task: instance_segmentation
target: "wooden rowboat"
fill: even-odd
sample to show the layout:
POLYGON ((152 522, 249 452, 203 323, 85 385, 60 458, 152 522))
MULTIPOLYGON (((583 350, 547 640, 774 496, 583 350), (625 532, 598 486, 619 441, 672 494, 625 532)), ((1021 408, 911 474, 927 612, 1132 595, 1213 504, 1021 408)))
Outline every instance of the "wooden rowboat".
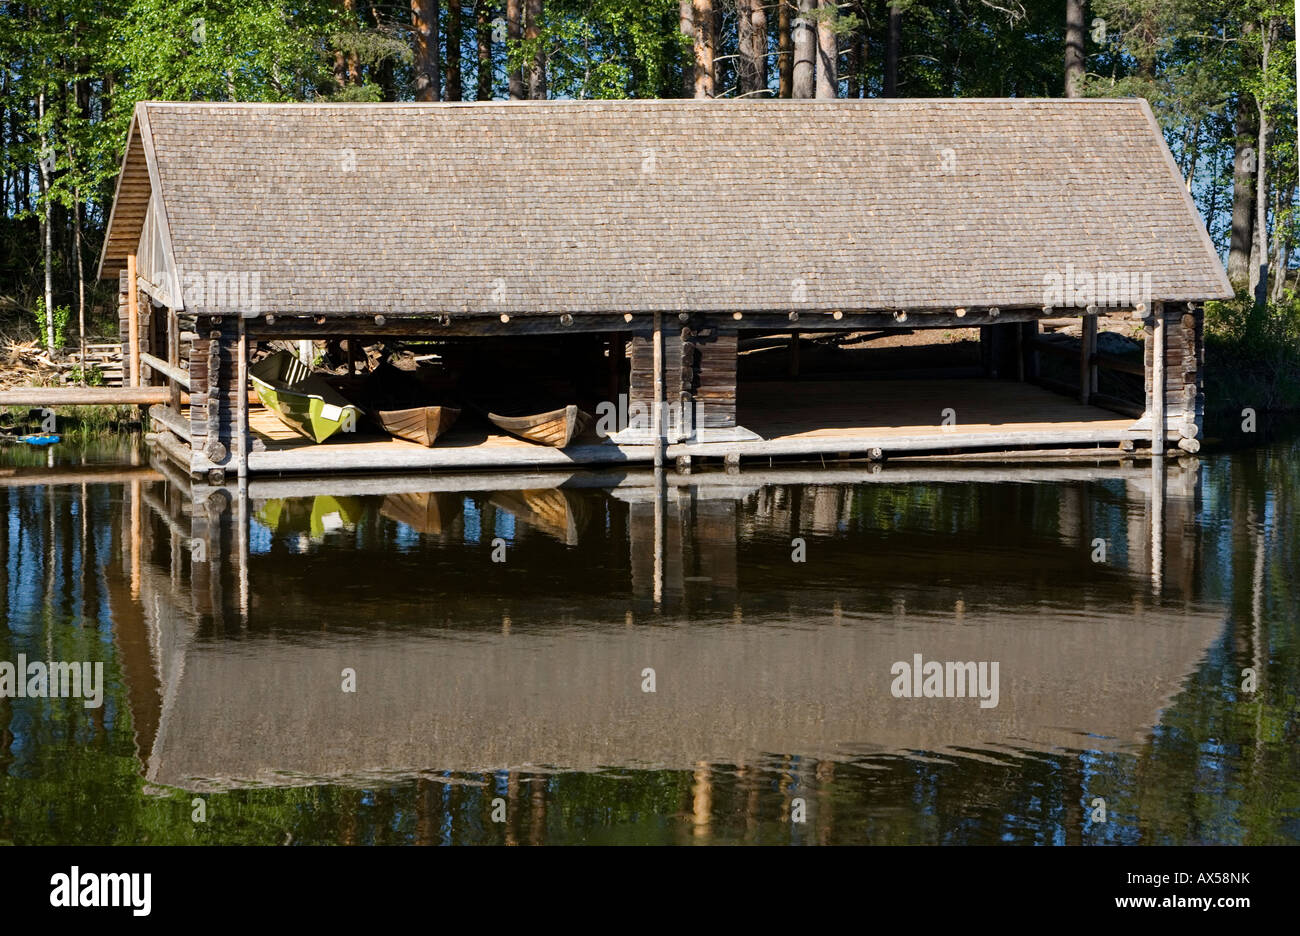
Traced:
POLYGON ((488 412, 488 419, 501 429, 520 438, 538 444, 562 448, 591 428, 595 418, 571 404, 560 409, 533 415, 510 417, 488 412))
POLYGON ((374 415, 381 427, 390 434, 431 448, 439 436, 453 425, 460 413, 460 409, 444 406, 424 406, 415 408, 376 410, 374 415))
POLYGON ((250 378, 262 403, 288 427, 317 443, 323 442, 345 425, 355 428, 363 412, 288 351, 279 351, 256 364, 249 370, 250 378))

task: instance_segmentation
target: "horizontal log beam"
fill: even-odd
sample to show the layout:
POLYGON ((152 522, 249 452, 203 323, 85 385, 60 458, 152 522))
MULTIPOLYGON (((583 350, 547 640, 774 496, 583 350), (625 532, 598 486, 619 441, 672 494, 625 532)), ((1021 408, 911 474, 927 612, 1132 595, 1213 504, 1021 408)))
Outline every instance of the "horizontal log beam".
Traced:
POLYGON ((192 437, 188 420, 184 417, 165 406, 160 404, 155 404, 149 408, 150 419, 157 424, 166 428, 186 442, 191 442, 192 437))
POLYGON ((162 374, 186 389, 190 389, 190 379, 186 370, 178 366, 173 365, 147 352, 141 351, 140 356, 141 363, 162 374))
POLYGON ((192 463, 192 453, 189 447, 168 430, 154 433, 148 433, 145 437, 146 443, 154 446, 192 477, 194 473, 192 463))
POLYGON ((145 405, 169 402, 170 390, 165 387, 28 387, 0 391, 0 406, 33 406, 50 407, 80 405, 145 405))
MULTIPOLYGON (((606 332, 627 332, 649 335, 653 328, 653 313, 573 313, 567 325, 561 314, 510 314, 504 323, 499 315, 460 314, 405 316, 390 313, 380 316, 347 314, 326 314, 307 316, 271 314, 247 318, 248 336, 263 340, 355 335, 359 337, 378 336, 459 337, 606 332)), ((728 311, 664 313, 666 328, 689 324, 695 328, 725 325, 729 328, 775 332, 945 328, 967 328, 1001 323, 1039 321, 1052 314, 1059 317, 1060 311, 1046 312, 1040 308, 1006 308, 997 310, 971 309, 959 316, 955 310, 906 310, 901 320, 894 312, 781 310, 745 311, 739 321, 728 311)))

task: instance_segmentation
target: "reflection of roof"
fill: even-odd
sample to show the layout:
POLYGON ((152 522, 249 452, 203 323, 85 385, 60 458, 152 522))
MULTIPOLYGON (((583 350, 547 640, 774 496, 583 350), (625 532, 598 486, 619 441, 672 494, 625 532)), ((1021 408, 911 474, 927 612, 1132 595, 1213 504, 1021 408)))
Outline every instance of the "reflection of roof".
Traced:
POLYGON ((142 242, 142 273, 167 291, 181 279, 189 311, 231 311, 189 279, 259 273, 256 303, 279 313, 587 312, 591 311, 951 308, 958 305, 1041 306, 1048 274, 1151 274, 1152 298, 1197 301, 1231 295, 1226 277, 1144 100, 874 100, 854 101, 638 101, 380 105, 143 103, 136 110, 101 264, 101 275, 114 275, 142 242))
MULTIPOLYGON (((183 655, 183 672, 163 673, 164 713, 146 773, 152 782, 191 788, 304 782, 315 777, 357 782, 380 775, 408 775, 424 769, 472 771, 540 764, 578 770, 606 765, 688 767, 699 761, 748 762, 765 753, 820 755, 874 751, 1095 748, 1140 742, 1222 629, 1215 615, 1149 609, 1120 616, 1058 610, 1041 613, 850 617, 786 628, 767 622, 628 629, 595 623, 557 633, 539 628, 458 636, 444 631, 194 642, 183 655), (973 699, 894 699, 889 666, 916 653, 927 659, 1000 662, 1000 705, 986 711, 973 699), (339 690, 345 666, 357 672, 356 694, 339 690), (643 668, 656 669, 657 692, 641 692, 643 668)), ((164 670, 178 666, 175 656, 163 661, 164 670)))

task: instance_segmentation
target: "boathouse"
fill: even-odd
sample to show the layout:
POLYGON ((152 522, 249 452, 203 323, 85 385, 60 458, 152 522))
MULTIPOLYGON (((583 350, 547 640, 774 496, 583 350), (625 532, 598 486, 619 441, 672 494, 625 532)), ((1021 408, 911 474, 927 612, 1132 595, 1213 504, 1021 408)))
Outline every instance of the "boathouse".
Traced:
POLYGON ((1202 416, 1202 302, 1231 296, 1224 270, 1145 100, 888 100, 507 102, 439 104, 291 104, 141 103, 134 113, 98 273, 117 278, 128 379, 166 392, 151 410, 157 446, 194 477, 249 473, 512 467, 761 458, 969 451, 1197 449, 1202 416), (384 339, 459 349, 464 379, 567 381, 571 392, 652 418, 554 450, 483 430, 453 432, 430 448, 378 435, 340 435, 321 445, 292 435, 248 396, 249 355, 272 340, 384 339), (947 380, 922 372, 815 375, 798 372, 800 335, 959 329, 978 335, 980 373, 947 380), (746 341, 788 340, 790 361, 783 379, 747 380, 738 363, 746 341), (1119 313, 1144 340, 1145 358, 1122 359, 1097 348, 1097 318, 1119 313), (1079 337, 1062 369, 1062 346, 1042 338, 1042 324, 1077 318, 1079 337), (1139 389, 1128 399, 1106 389, 1106 373, 1128 374, 1139 389), (693 419, 666 418, 665 405, 693 419))

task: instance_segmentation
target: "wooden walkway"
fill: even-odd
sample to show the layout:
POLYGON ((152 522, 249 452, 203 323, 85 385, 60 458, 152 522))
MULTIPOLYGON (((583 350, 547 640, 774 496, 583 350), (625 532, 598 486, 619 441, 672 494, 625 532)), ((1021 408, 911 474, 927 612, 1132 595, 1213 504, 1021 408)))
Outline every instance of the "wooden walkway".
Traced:
MULTIPOLYGON (((709 441, 668 444, 667 457, 811 457, 819 455, 888 455, 954 450, 993 451, 1028 446, 1116 446, 1125 441, 1146 442, 1150 433, 1134 427, 1135 421, 1028 384, 980 379, 948 380, 755 382, 740 385, 738 421, 748 432, 731 441, 719 430, 709 441), (949 408, 951 425, 942 424, 949 408)), ((378 434, 341 435, 317 445, 293 433, 266 409, 255 405, 249 415, 254 444, 249 456, 249 473, 399 470, 444 470, 517 469, 644 464, 653 460, 651 445, 618 445, 592 435, 563 450, 542 447, 469 423, 456 427, 430 448, 378 434)))

